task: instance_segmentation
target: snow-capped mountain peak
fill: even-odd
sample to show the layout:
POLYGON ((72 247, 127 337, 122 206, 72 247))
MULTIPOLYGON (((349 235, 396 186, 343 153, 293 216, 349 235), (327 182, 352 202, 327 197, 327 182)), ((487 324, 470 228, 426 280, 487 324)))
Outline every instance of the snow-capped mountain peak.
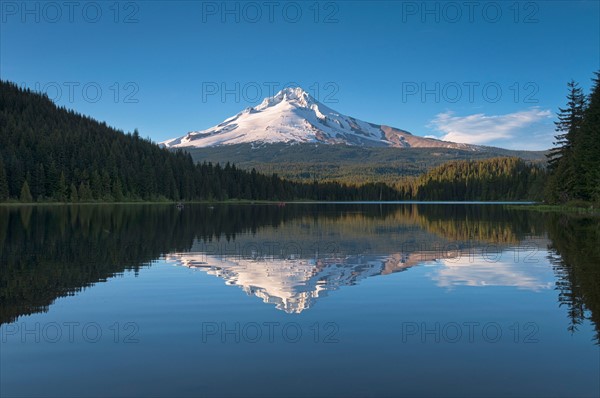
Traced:
POLYGON ((276 105, 282 102, 287 102, 292 103, 300 107, 308 108, 311 105, 318 103, 310 94, 299 87, 293 88, 286 88, 280 91, 272 97, 268 97, 263 100, 261 104, 253 109, 262 110, 274 105, 276 105))
POLYGON ((265 98, 260 104, 254 107, 250 107, 241 112, 243 114, 262 112, 274 107, 302 108, 303 109, 317 111, 321 108, 326 108, 325 106, 313 98, 310 94, 299 87, 293 88, 286 88, 280 91, 273 96, 265 98))
POLYGON ((257 106, 247 108, 214 127, 204 130, 191 132, 184 136, 162 142, 164 146, 172 148, 191 147, 204 147, 248 143, 317 143, 377 147, 438 147, 472 149, 476 147, 414 136, 406 131, 386 126, 366 122, 340 113, 322 104, 300 87, 287 87, 271 97, 266 98, 257 106))

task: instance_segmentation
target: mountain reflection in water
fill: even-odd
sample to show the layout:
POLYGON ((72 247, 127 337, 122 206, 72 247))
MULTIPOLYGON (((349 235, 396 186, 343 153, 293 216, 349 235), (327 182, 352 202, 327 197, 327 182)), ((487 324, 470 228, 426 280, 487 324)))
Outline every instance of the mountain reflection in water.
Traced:
POLYGON ((1 207, 0 213, 0 323, 14 322, 19 316, 47 310, 57 297, 70 295, 128 270, 136 272, 162 258, 177 265, 204 270, 288 313, 299 313, 313 307, 317 300, 344 286, 352 286, 368 278, 406 271, 415 266, 430 267, 427 275, 441 287, 451 289, 456 286, 507 286, 535 291, 556 288, 559 304, 569 307, 569 327, 574 331, 585 318, 591 318, 598 331, 600 247, 598 221, 587 217, 555 214, 543 217, 525 210, 511 210, 502 206, 409 204, 405 205, 321 204, 277 206, 263 205, 189 205, 182 212, 169 205, 146 205, 46 207, 1 207), (549 258, 553 268, 546 266, 549 258))
POLYGON ((313 306, 316 300, 341 287, 354 285, 369 277, 405 271, 417 265, 436 266, 431 276, 441 288, 460 285, 475 286, 509 286, 536 291, 553 287, 554 275, 551 269, 539 263, 535 257, 539 247, 547 247, 546 239, 528 240, 524 246, 506 248, 503 253, 498 246, 482 245, 458 248, 454 243, 427 251, 409 251, 412 245, 406 245, 406 250, 387 254, 356 254, 348 255, 337 253, 321 254, 317 251, 311 256, 302 256, 300 247, 294 246, 298 254, 261 255, 255 249, 247 253, 243 248, 236 254, 230 250, 217 254, 208 250, 203 242, 195 242, 190 252, 169 254, 165 258, 174 264, 204 271, 208 274, 224 279, 227 285, 239 286, 249 295, 254 295, 288 313, 299 313, 313 306), (513 261, 513 252, 525 257, 524 261, 513 261))

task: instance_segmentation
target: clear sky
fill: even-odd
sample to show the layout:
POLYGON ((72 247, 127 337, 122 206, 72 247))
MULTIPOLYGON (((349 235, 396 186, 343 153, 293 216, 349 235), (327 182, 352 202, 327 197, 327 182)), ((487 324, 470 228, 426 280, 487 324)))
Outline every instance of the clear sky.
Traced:
POLYGON ((160 141, 212 126, 287 85, 299 85, 329 107, 360 119, 405 129, 414 134, 517 149, 545 149, 552 145, 554 113, 565 103, 566 83, 573 78, 588 91, 594 71, 600 70, 600 9, 598 1, 274 1, 239 2, 205 1, 27 1, 0 1, 0 74, 3 79, 44 91, 59 103, 129 132, 138 127, 141 135, 160 141))

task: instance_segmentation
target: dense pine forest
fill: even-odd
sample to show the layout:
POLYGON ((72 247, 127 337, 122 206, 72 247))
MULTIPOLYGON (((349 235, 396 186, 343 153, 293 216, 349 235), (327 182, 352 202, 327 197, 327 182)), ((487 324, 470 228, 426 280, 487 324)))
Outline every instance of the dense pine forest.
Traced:
POLYGON ((506 200, 538 200, 542 198, 544 184, 546 180, 546 171, 541 165, 529 164, 518 158, 494 158, 486 160, 470 161, 453 161, 434 168, 423 175, 415 178, 409 178, 398 183, 396 187, 402 197, 407 199, 426 200, 472 200, 483 201, 506 200))
POLYGON ((265 175, 253 170, 243 170, 229 163, 223 165, 206 162, 194 162, 189 154, 181 151, 171 152, 140 136, 139 132, 125 133, 93 119, 56 105, 46 96, 18 87, 13 83, 1 81, 0 87, 0 201, 43 202, 87 202, 227 200, 231 199, 284 201, 297 199, 324 200, 535 200, 540 198, 545 176, 544 170, 538 165, 515 158, 502 158, 468 161, 454 161, 438 166, 421 176, 404 178, 391 184, 379 183, 354 184, 335 182, 301 182, 282 179, 277 174, 265 175))
POLYGON ((548 155, 548 167, 550 174, 545 194, 546 200, 551 203, 590 202, 600 203, 600 73, 596 72, 591 94, 587 97, 576 82, 572 81, 568 83, 567 107, 559 109, 558 120, 555 124, 557 132, 555 146, 548 155))

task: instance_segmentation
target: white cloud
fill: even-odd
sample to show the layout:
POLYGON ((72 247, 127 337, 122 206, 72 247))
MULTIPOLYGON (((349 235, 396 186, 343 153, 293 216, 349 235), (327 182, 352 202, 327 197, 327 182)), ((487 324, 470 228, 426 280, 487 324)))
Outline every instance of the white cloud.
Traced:
POLYGON ((456 116, 450 111, 438 114, 427 127, 433 128, 443 134, 437 138, 448 141, 463 143, 485 145, 498 141, 519 139, 520 142, 515 142, 515 148, 530 149, 533 145, 537 149, 544 149, 551 146, 552 128, 549 124, 540 129, 539 123, 548 122, 552 117, 551 111, 536 108, 503 115, 488 115, 481 113, 464 116, 456 116), (540 134, 549 138, 550 142, 539 143, 539 139, 533 142, 527 143, 521 138, 530 138, 540 134))
MULTIPOLYGON (((429 276, 441 287, 451 288, 457 286, 485 287, 490 286, 507 286, 525 290, 538 291, 550 289, 554 286, 555 277, 551 268, 544 259, 546 251, 538 251, 531 259, 527 260, 516 261, 507 259, 503 261, 493 261, 479 257, 468 257, 453 259, 445 259, 438 262, 442 266, 429 276), (533 259, 537 260, 536 263, 525 262, 533 259)), ((508 253, 500 253, 499 256, 505 255, 508 253)))

